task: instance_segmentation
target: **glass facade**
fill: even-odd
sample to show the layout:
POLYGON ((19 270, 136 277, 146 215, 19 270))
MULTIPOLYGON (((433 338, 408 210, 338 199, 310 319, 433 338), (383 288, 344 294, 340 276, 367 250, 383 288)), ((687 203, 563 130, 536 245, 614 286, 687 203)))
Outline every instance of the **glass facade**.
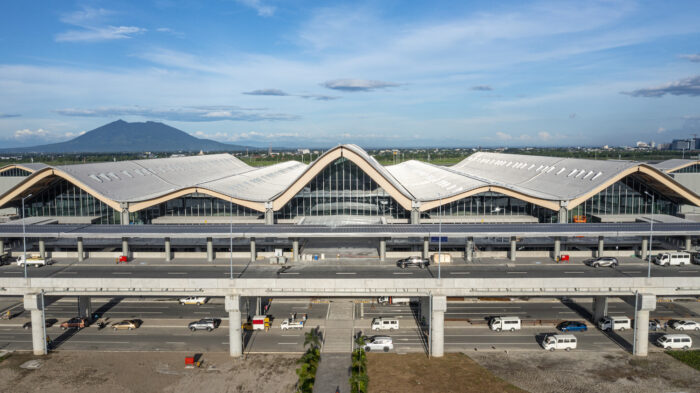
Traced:
POLYGON ((31 175, 31 173, 23 169, 19 168, 14 168, 1 172, 0 173, 0 177, 25 177, 31 175))
MULTIPOLYGON (((25 200, 25 208, 24 217, 43 216, 80 216, 85 217, 92 216, 96 217, 95 223, 102 224, 120 224, 120 215, 118 211, 113 209, 88 193, 63 179, 59 179, 49 185, 29 198, 25 200)), ((17 203, 21 208, 21 202, 17 203)))
POLYGON ((557 222, 557 212, 496 192, 485 192, 471 196, 443 205, 441 213, 439 207, 429 210, 421 215, 425 218, 437 218, 440 214, 444 217, 471 216, 489 216, 496 215, 503 216, 528 215, 538 218, 538 222, 557 222))
POLYGON ((671 172, 673 173, 700 173, 700 165, 698 164, 692 164, 692 165, 682 168, 676 171, 671 172))
POLYGON ((647 182, 633 175, 631 175, 615 183, 578 206, 569 210, 569 222, 573 222, 573 216, 578 216, 585 215, 588 222, 591 222, 593 215, 644 214, 650 214, 652 198, 646 195, 645 192, 654 195, 654 213, 673 215, 677 214, 679 205, 650 187, 647 182))
POLYGON ((139 211, 134 213, 130 213, 130 222, 136 224, 145 224, 150 223, 155 218, 163 216, 229 216, 232 214, 235 216, 259 216, 262 220, 264 217, 264 213, 245 207, 217 198, 205 194, 197 193, 191 193, 139 211))
POLYGON ((330 216, 341 215, 364 216, 384 216, 396 218, 410 218, 410 213, 401 206, 384 190, 355 164, 346 158, 339 158, 326 167, 313 179, 279 211, 275 213, 277 219, 288 219, 305 216, 330 216))

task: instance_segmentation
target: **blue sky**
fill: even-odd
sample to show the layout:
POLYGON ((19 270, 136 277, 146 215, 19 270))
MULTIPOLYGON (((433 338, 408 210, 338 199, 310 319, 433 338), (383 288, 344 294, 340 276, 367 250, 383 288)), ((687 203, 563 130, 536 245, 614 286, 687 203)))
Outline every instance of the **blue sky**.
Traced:
POLYGON ((225 142, 281 146, 355 143, 365 146, 547 146, 632 145, 638 140, 662 142, 700 132, 700 2, 575 1, 571 2, 359 1, 242 0, 160 1, 42 1, 2 2, 0 12, 0 146, 21 146, 65 140, 119 118, 129 121, 159 120, 192 134, 225 142))

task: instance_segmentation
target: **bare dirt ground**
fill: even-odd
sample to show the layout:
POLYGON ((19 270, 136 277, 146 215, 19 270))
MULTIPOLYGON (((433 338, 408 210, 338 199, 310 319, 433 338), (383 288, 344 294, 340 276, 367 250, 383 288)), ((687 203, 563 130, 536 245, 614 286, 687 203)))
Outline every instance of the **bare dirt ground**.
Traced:
POLYGON ((376 354, 368 353, 369 393, 388 393, 423 392, 438 393, 461 392, 473 393, 494 392, 505 392, 520 393, 522 390, 498 378, 465 355, 461 354, 447 354, 441 358, 428 359, 424 354, 376 354))
POLYGON ((650 353, 647 358, 636 358, 628 354, 585 352, 553 352, 512 352, 507 354, 490 352, 468 353, 472 358, 497 376, 521 388, 533 393, 579 393, 602 392, 618 393, 627 392, 643 393, 682 392, 700 392, 700 372, 678 361, 664 353, 650 353))
POLYGON ((204 354, 202 368, 185 369, 184 358, 192 353, 178 353, 68 352, 55 352, 45 357, 38 357, 25 353, 15 353, 0 363, 0 392, 45 392, 60 393, 93 391, 102 393, 181 392, 267 392, 292 392, 297 379, 295 375, 297 355, 251 355, 244 359, 234 361, 225 353, 204 354), (28 371, 19 367, 24 361, 41 358, 43 362, 42 368, 28 371))

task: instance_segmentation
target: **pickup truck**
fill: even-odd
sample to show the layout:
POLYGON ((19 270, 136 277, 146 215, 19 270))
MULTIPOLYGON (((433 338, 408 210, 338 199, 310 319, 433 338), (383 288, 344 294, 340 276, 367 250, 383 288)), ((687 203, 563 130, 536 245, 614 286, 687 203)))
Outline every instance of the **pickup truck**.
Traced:
POLYGON ((182 305, 188 304, 201 305, 206 303, 208 299, 206 298, 208 297, 187 297, 183 298, 179 298, 179 303, 182 305))
POLYGON ((79 329, 84 328, 88 326, 88 322, 86 318, 82 318, 77 317, 73 318, 72 318, 65 322, 61 323, 60 328, 64 330, 71 329, 79 329))
MULTIPOLYGON (((39 255, 29 255, 27 258, 26 262, 27 266, 31 266, 32 265, 36 267, 44 266, 47 265, 47 260, 38 256, 39 255)), ((20 255, 16 262, 18 266, 24 266, 25 262, 24 255, 20 255)))
POLYGON ((302 329, 304 325, 304 321, 297 321, 289 319, 285 319, 281 324, 280 327, 282 330, 297 329, 302 329))
POLYGON ((418 301, 411 298, 403 297, 395 297, 383 296, 377 298, 377 302, 380 304, 384 305, 391 304, 409 304, 418 301))

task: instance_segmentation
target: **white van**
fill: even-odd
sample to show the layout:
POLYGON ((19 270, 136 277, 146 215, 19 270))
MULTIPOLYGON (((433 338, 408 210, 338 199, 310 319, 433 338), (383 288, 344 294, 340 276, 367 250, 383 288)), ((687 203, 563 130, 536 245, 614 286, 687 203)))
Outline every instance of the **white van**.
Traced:
POLYGON ((521 329, 521 321, 519 317, 511 316, 503 316, 501 317, 496 317, 492 318, 489 322, 489 326, 491 330, 498 331, 506 330, 513 331, 521 329))
POLYGON ((374 318, 371 325, 371 330, 375 331, 380 330, 388 330, 392 331, 396 329, 397 331, 399 328, 399 321, 396 319, 374 318))
POLYGON ((617 330, 623 331, 626 329, 631 329, 631 321, 628 317, 624 316, 605 316, 598 322, 598 326, 600 330, 608 331, 617 330))
POLYGON ((659 337, 656 341, 658 345, 665 349, 682 349, 686 350, 692 347, 692 341, 691 337, 685 334, 666 334, 659 337))
POLYGON ((678 266, 687 265, 691 264, 691 255, 686 252, 672 252, 670 253, 660 253, 654 257, 653 262, 658 265, 663 266, 678 266))
POLYGON ((553 351, 556 349, 563 349, 569 351, 572 349, 576 349, 577 345, 577 338, 573 335, 562 335, 556 334, 554 335, 549 335, 543 340, 542 345, 545 350, 553 351))

